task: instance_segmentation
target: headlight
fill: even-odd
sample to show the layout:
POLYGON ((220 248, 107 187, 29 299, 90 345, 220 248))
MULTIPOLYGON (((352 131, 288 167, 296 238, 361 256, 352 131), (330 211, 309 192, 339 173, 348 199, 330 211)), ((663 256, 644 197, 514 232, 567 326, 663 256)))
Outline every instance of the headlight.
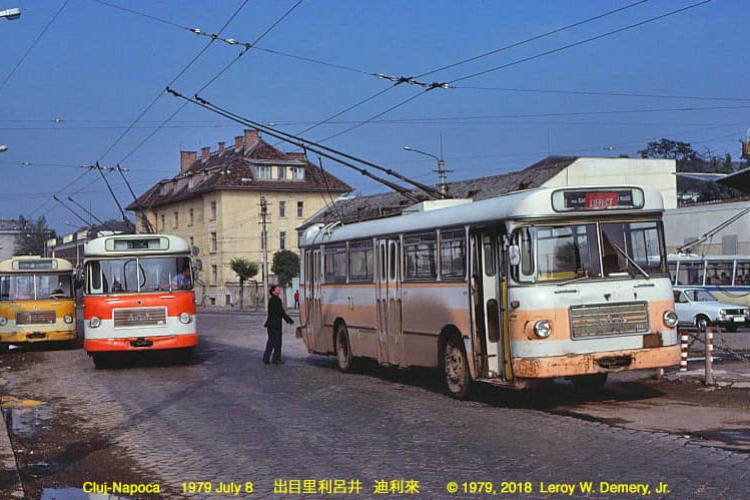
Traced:
POLYGON ((673 328, 677 326, 678 322, 678 318, 677 313, 671 310, 666 310, 663 315, 663 321, 665 325, 669 328, 673 328))
POLYGON ((64 322, 68 324, 74 323, 73 322, 73 316, 68 314, 64 316, 64 322))
POLYGON ((185 312, 184 312, 179 315, 179 319, 181 323, 185 324, 189 324, 192 320, 192 319, 191 315, 185 312))
POLYGON ((541 338, 548 338, 551 334, 551 326, 548 320, 540 320, 535 323, 534 327, 534 331, 537 336, 541 338))
POLYGON ((89 326, 92 328, 98 328, 101 324, 101 319, 97 317, 92 317, 89 321, 89 326))
POLYGON ((0 316, 0 326, 6 326, 8 322, 7 318, 5 317, 0 316))

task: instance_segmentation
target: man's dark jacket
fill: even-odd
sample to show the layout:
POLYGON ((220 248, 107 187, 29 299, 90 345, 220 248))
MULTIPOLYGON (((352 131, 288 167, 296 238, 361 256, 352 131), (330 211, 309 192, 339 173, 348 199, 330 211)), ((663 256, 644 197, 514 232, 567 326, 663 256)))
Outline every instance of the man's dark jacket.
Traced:
POLYGON ((276 332, 280 333, 282 330, 282 320, 283 320, 290 324, 294 322, 286 313, 284 309, 280 297, 273 296, 269 299, 268 308, 268 316, 265 325, 269 332, 276 332))

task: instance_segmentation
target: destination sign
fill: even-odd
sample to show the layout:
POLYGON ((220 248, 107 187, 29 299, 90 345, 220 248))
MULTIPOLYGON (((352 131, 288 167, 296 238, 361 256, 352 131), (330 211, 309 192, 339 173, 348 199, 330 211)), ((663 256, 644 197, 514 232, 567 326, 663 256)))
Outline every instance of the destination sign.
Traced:
POLYGON ((556 191, 553 195, 553 209, 557 211, 584 211, 643 208, 643 194, 641 190, 637 189, 616 189, 586 189, 566 190, 556 191))
POLYGON ((40 260, 28 260, 16 261, 16 269, 21 270, 51 270, 56 268, 56 262, 50 259, 42 259, 40 260))

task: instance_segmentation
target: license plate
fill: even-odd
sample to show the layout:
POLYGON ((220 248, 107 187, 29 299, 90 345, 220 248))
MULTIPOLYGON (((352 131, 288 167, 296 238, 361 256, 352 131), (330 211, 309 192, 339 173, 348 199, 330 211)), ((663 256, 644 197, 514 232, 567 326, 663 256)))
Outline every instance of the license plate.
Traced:
POLYGON ((735 322, 745 322, 745 318, 743 317, 734 317, 733 320, 735 322))

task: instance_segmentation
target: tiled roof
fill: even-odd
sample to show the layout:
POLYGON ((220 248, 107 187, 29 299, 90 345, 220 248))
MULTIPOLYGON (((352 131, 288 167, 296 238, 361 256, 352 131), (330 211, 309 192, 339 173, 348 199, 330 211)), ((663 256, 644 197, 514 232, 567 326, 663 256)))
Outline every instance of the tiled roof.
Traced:
POLYGON ((0 231, 20 231, 20 225, 18 220, 0 220, 0 231))
MULTIPOLYGON (((202 158, 196 158, 190 165, 185 165, 181 172, 171 179, 164 179, 150 188, 139 197, 139 202, 147 209, 187 200, 218 190, 312 192, 330 192, 336 194, 351 192, 352 188, 341 180, 307 161, 304 153, 287 153, 280 151, 251 131, 245 131, 245 138, 239 137, 235 140, 235 146, 213 152, 202 158), (305 172, 303 180, 283 179, 260 179, 256 174, 258 166, 273 166, 304 167, 305 172)), ((134 201, 126 208, 132 211, 138 209, 138 204, 134 201)))
MULTIPOLYGON (((454 198, 467 198, 478 200, 496 197, 509 192, 540 187, 547 181, 572 164, 579 157, 557 156, 550 156, 520 171, 448 183, 450 195, 454 198)), ((340 200, 333 206, 328 207, 306 221, 302 228, 318 223, 338 221, 349 223, 372 219, 399 215, 402 211, 413 203, 398 193, 391 192, 340 200)), ((417 195, 422 192, 412 191, 417 195)))

